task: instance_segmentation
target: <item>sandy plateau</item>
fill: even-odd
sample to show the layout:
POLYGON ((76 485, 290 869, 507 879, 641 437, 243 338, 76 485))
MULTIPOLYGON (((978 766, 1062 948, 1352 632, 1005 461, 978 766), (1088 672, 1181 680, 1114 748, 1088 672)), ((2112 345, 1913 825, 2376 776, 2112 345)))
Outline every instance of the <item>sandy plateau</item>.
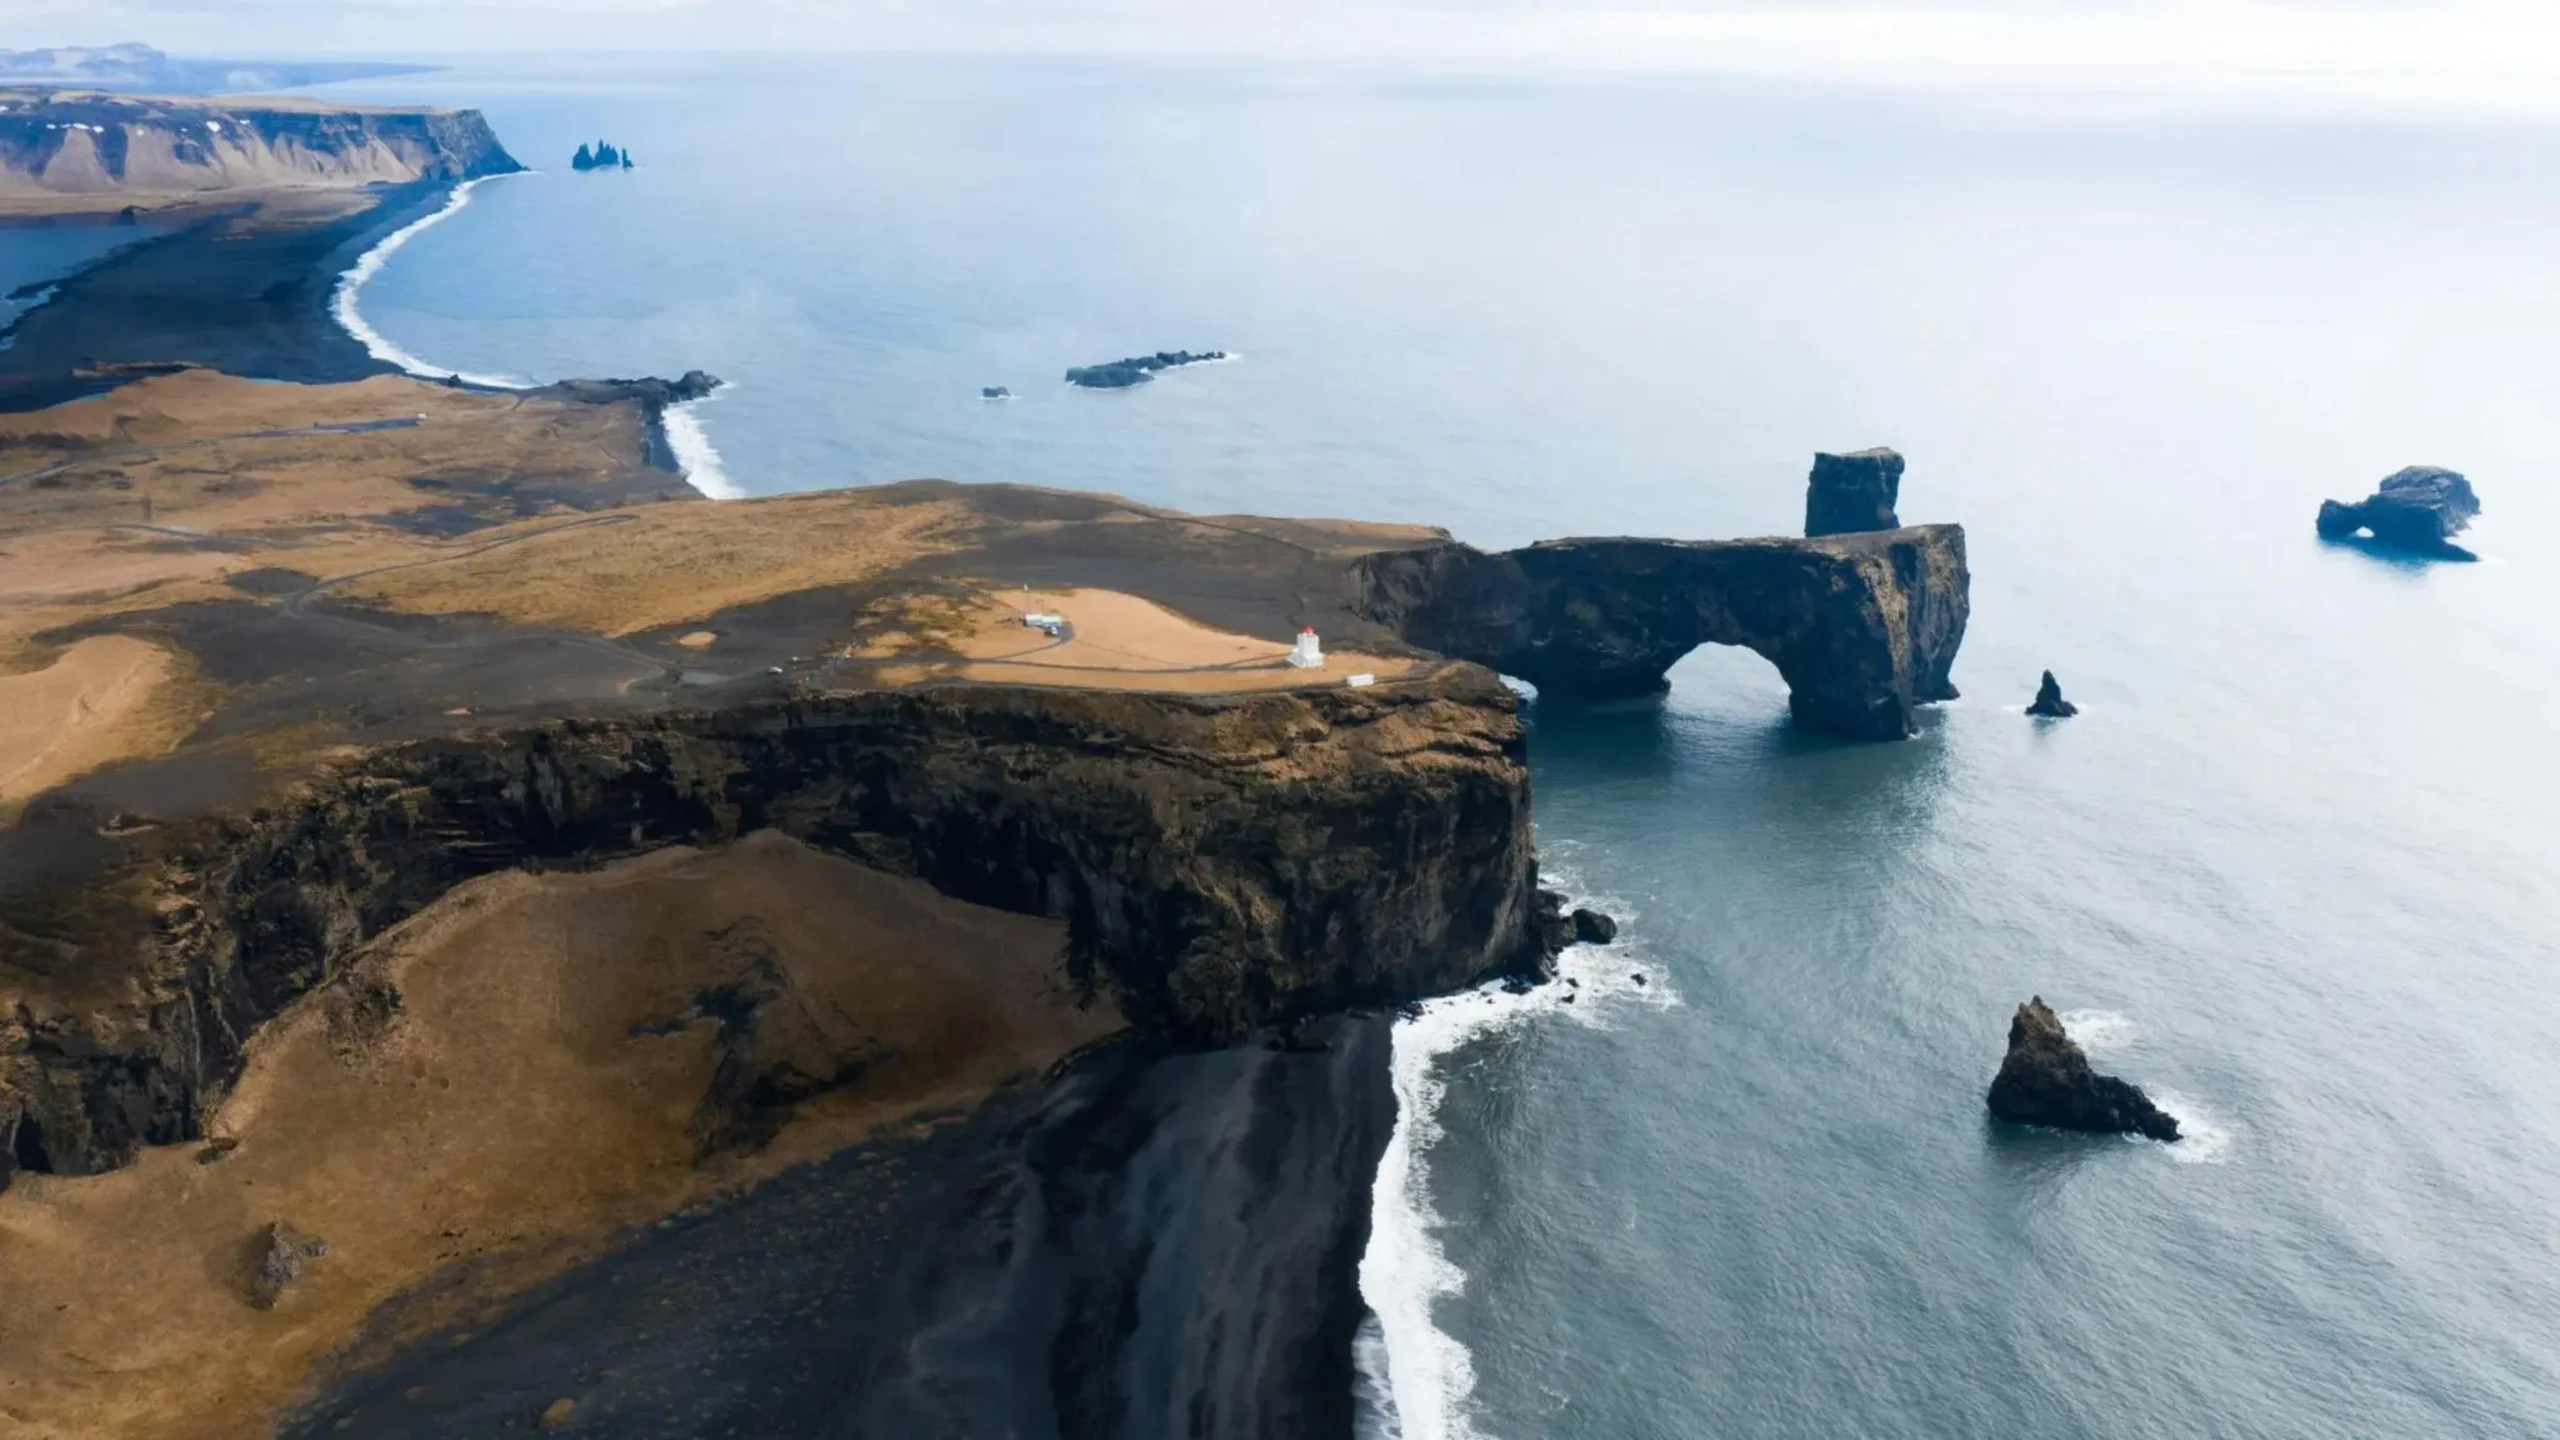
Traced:
POLYGON ((1322 668, 1300 670, 1287 663, 1292 646, 1209 628, 1139 596, 1100 588, 1041 590, 1019 587, 944 595, 895 597, 882 607, 892 627, 850 653, 860 659, 946 656, 920 665, 891 667, 889 674, 920 679, 1215 693, 1346 682, 1355 673, 1382 680, 1404 676, 1422 661, 1350 651, 1327 652, 1322 668), (1025 623, 1032 614, 1062 616, 1066 632, 1054 637, 1025 623))
MULTIPOLYGON (((393 377, 305 387, 182 370, 0 422, 0 1007, 32 1035, 167 1010, 166 977, 120 957, 148 941, 57 936, 63 901, 162 838, 281 803, 378 749, 596 716, 631 717, 907 686, 1078 687, 1205 694, 1416 681, 1439 663, 1351 622, 1341 600, 1347 557, 1441 538, 1412 527, 1179 516, 1108 496, 934 482, 711 503, 653 464, 655 418, 641 402, 476 392, 393 377), (1345 627, 1324 670, 1284 665, 1291 638, 1311 615, 1345 627), (1065 613, 1073 634, 1056 639, 1021 624, 1027 609, 1065 613)), ((959 1110, 1124 1027, 1112 996, 1070 985, 1064 923, 984 909, 764 830, 719 849, 670 848, 584 870, 504 870, 464 882, 353 950, 254 1032, 236 1081, 207 1091, 199 1140, 151 1145, 106 1174, 52 1173, 20 1124, 17 1174, 0 1196, 0 1437, 228 1437, 261 1434, 282 1405, 407 1338, 452 1327, 652 1222, 864 1139, 959 1110), (328 1243, 270 1310, 249 1303, 263 1236, 281 1220, 328 1243)))

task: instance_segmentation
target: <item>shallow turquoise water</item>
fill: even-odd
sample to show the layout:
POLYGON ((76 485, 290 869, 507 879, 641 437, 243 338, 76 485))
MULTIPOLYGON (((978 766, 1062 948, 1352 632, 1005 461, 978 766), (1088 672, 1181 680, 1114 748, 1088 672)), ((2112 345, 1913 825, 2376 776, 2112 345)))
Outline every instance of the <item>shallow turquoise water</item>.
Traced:
POLYGON ((1976 618, 1955 678, 1967 693, 1906 746, 1846 747, 1792 733, 1774 671, 1740 651, 1693 655, 1662 705, 1535 717, 1541 844, 1576 885, 1629 917, 1616 954, 1579 957, 1586 998, 1488 1026, 1431 1064, 1447 1086, 1422 1188, 1463 1287, 1432 1311, 1450 1347, 1392 1334, 1406 1433, 1497 1436, 2524 1436, 2560 1433, 2560 824, 2560 655, 2544 418, 2560 311, 2560 135, 2517 128, 2102 117, 1700 82, 1543 82, 1372 71, 898 61, 805 72, 455 73, 361 91, 479 105, 537 175, 498 182, 402 251, 364 293, 370 324, 437 365, 534 377, 711 369, 736 383, 699 415, 735 483, 764 492, 934 474, 1103 488, 1182 507, 1431 520, 1485 544, 1563 533, 1772 534, 1797 523, 1808 452, 1890 442, 1911 457, 1903 517, 1968 524, 1976 618), (2075 1018, 2107 1066, 2163 1091, 2200 1136, 2179 1148, 1997 1131, 1979 1108, 2010 1008, 2035 991, 2075 1018), (2465 469, 2487 501, 2476 566, 2399 564, 2313 540, 2312 510, 2413 461, 2465 469), (1140 350, 1216 346, 1244 357, 1116 395, 1068 390, 1058 371, 1140 350), (2014 713, 2050 665, 2086 713, 2056 727, 2014 713), (601 136, 639 156, 631 174, 571 175, 568 151, 601 136))

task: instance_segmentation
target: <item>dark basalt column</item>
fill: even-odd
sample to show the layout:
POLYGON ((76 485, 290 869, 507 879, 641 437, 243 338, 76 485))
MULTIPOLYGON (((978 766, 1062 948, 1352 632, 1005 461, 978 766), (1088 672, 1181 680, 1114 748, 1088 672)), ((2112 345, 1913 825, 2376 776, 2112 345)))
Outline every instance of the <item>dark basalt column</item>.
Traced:
POLYGON ((1809 537, 1899 529, 1900 525, 1895 509, 1900 479, 1906 465, 1902 456, 1892 449, 1879 447, 1845 454, 1817 453, 1808 483, 1805 534, 1809 537))
POLYGON ((1623 538, 1558 540, 1497 554, 1454 543, 1367 555, 1355 564, 1353 608, 1416 646, 1481 663, 1559 697, 1596 700, 1658 692, 1671 665, 1701 643, 1744 645, 1775 663, 1790 687, 1792 716, 1806 728, 1857 739, 1900 739, 1913 732, 1916 706, 1956 697, 1949 674, 1969 617, 1969 580, 1962 527, 1935 525, 1801 540, 1765 539, 1710 542, 1623 538))

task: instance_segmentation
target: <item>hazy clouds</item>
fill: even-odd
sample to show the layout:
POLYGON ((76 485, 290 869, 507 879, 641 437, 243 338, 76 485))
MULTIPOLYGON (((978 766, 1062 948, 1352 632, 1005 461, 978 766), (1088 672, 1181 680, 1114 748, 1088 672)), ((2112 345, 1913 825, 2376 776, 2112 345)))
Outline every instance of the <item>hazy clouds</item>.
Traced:
POLYGON ((0 9, 0 46, 138 39, 193 54, 378 54, 509 51, 910 49, 1407 59, 1592 68, 1672 69, 1993 91, 2093 94, 2169 100, 2215 97, 2309 103, 2378 103, 2537 111, 2560 97, 2560 7, 2547 0, 1969 0, 1636 0, 1490 0, 1465 6, 1323 0, 543 0, 8 0, 0 9))

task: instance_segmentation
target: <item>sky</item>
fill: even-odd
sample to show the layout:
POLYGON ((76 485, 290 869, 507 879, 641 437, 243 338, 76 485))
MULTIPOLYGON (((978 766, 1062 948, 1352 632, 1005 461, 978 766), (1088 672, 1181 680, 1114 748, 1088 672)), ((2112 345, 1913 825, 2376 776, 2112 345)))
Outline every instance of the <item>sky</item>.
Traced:
POLYGON ((2061 91, 2173 100, 2205 98, 2560 114, 2560 0, 1792 0, 1028 0, 0 0, 0 48, 142 40, 182 54, 264 59, 309 55, 427 56, 498 52, 936 50, 1437 61, 1600 70, 1672 70, 1970 90, 2061 91))

